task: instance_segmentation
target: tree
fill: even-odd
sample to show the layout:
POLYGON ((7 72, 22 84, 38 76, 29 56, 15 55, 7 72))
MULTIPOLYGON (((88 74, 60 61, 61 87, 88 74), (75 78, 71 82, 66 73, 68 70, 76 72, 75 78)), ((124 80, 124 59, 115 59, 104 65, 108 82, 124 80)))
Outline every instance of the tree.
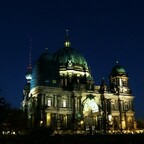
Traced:
POLYGON ((2 131, 13 131, 17 132, 20 131, 24 131, 25 129, 25 122, 24 113, 21 109, 11 108, 11 107, 10 103, 7 103, 5 99, 5 98, 0 96, 0 134, 2 134, 2 131))
POLYGON ((7 110, 7 116, 4 122, 6 125, 6 127, 5 128, 12 132, 13 131, 17 132, 16 133, 20 132, 24 132, 25 130, 25 122, 24 113, 21 109, 11 108, 7 110))

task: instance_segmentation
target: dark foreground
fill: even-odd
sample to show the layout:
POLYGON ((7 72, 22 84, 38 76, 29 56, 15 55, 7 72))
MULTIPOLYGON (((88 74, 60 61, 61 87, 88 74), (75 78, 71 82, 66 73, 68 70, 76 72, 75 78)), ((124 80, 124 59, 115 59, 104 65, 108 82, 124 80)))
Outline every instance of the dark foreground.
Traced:
POLYGON ((143 144, 144 142, 144 134, 128 134, 126 135, 95 135, 89 136, 75 135, 69 136, 71 135, 63 136, 49 136, 31 135, 21 135, 17 136, 13 135, 0 136, 0 144, 143 144))

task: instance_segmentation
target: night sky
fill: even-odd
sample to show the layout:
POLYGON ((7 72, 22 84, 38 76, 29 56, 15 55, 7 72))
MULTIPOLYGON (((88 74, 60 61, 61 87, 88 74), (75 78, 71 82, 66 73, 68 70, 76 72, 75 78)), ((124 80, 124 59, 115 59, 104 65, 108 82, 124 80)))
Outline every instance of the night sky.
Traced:
POLYGON ((136 0, 116 0, 112 1, 108 0, 54 0, 0 0, 0 68, 0 90, 1 88, 0 96, 4 96, 7 102, 11 103, 12 107, 16 107, 19 108, 23 97, 23 88, 26 82, 25 75, 29 59, 30 40, 32 37, 32 63, 44 52, 45 48, 48 48, 49 52, 52 53, 63 47, 63 44, 65 40, 66 29, 69 29, 69 38, 73 47, 82 53, 86 59, 93 75, 96 85, 100 84, 102 78, 104 77, 108 85, 108 77, 112 69, 115 65, 117 61, 124 67, 129 76, 129 85, 135 98, 134 104, 136 116, 138 118, 144 118, 144 44, 144 4, 143 0, 140 1, 136 0))

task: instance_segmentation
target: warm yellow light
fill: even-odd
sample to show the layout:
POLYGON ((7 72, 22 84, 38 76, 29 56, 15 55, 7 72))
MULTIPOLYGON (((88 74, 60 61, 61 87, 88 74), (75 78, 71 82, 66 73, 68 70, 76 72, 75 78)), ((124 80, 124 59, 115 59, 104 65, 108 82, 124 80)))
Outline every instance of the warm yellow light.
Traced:
POLYGON ((40 123, 41 124, 44 122, 41 120, 40 123))
POLYGON ((70 47, 70 45, 71 45, 69 41, 66 41, 65 43, 65 47, 70 47))
POLYGON ((81 126, 84 122, 82 121, 80 122, 81 126))
POLYGON ((50 113, 48 113, 46 118, 47 126, 50 126, 51 120, 51 118, 50 113))
POLYGON ((84 108, 83 111, 84 109, 84 114, 88 112, 90 112, 94 113, 99 111, 98 105, 97 104, 94 99, 90 100, 91 99, 87 99, 84 104, 84 108))
POLYGON ((66 107, 66 100, 63 100, 63 107, 66 107))
POLYGON ((111 121, 112 121, 112 115, 108 115, 108 120, 111 121))
POLYGON ((125 129, 126 125, 125 121, 122 121, 122 129, 125 129))

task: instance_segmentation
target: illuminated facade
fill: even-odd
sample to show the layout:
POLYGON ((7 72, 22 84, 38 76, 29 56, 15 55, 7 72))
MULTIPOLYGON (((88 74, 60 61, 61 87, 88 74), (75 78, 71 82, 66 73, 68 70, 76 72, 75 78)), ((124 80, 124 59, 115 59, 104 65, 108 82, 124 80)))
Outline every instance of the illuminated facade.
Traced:
POLYGON ((103 133, 113 131, 133 131, 135 128, 135 116, 133 106, 133 100, 134 98, 128 85, 128 76, 124 68, 118 64, 112 68, 112 70, 109 76, 109 83, 107 86, 103 78, 100 86, 96 86, 88 66, 87 62, 81 53, 80 53, 75 49, 71 48, 71 42, 67 39, 64 44, 64 48, 59 49, 57 52, 52 55, 46 50, 38 59, 33 66, 33 68, 29 65, 26 76, 27 82, 25 86, 23 91, 24 97, 22 103, 23 110, 25 111, 27 121, 27 125, 29 128, 38 127, 49 127, 53 129, 55 133, 66 133, 70 132, 81 133, 94 133, 98 132, 103 133))

